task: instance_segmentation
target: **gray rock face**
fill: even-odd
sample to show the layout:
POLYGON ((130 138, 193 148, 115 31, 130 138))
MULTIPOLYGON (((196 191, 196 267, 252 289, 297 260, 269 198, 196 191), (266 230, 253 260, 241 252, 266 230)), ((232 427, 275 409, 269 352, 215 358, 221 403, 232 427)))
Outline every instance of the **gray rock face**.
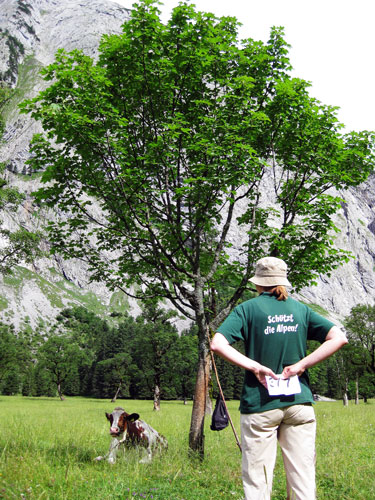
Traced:
POLYGON ((317 286, 304 290, 300 295, 308 302, 312 302, 320 305, 340 318, 348 316, 352 307, 359 304, 374 305, 375 291, 375 214, 374 210, 375 202, 375 176, 371 175, 367 181, 355 189, 351 189, 340 194, 345 201, 342 205, 342 212, 336 215, 336 224, 340 230, 336 239, 336 246, 352 252, 353 258, 346 264, 334 271, 330 277, 321 276, 317 286))
MULTIPOLYGON (((117 33, 129 15, 129 10, 111 1, 91 0, 0 0, 0 26, 3 36, 0 42, 0 70, 4 76, 9 69, 13 70, 11 62, 12 54, 16 57, 19 63, 31 54, 43 65, 51 63, 57 50, 62 47, 67 50, 82 49, 86 54, 91 56, 96 53, 98 42, 103 33, 117 33), (17 47, 17 49, 12 50, 12 46, 17 47), (9 43, 9 38, 14 40, 9 43)), ((15 82, 17 78, 17 69, 14 67, 13 75, 8 74, 10 81, 15 82)))
MULTIPOLYGON (((67 50, 80 49, 90 56, 95 57, 100 39, 103 34, 119 33, 122 25, 130 15, 128 10, 112 2, 96 0, 85 1, 75 0, 0 0, 0 35, 0 78, 13 86, 17 85, 17 101, 21 102, 23 98, 35 96, 45 85, 38 74, 42 67, 53 62, 57 49, 62 48, 67 50)), ((38 126, 29 118, 18 114, 15 99, 7 111, 7 129, 5 135, 5 145, 2 149, 2 156, 7 162, 8 169, 13 172, 26 173, 25 162, 28 155, 28 145, 34 133, 41 131, 38 126)))
MULTIPOLYGON (((121 26, 129 16, 129 11, 113 2, 96 0, 0 0, 0 79, 16 88, 16 94, 5 111, 7 125, 0 151, 0 160, 6 163, 11 183, 27 194, 26 203, 15 213, 1 214, 5 226, 12 229, 22 224, 30 228, 36 228, 41 222, 32 217, 31 194, 38 186, 38 178, 22 175, 29 174, 25 162, 29 155, 29 143, 34 133, 40 132, 40 125, 28 117, 19 114, 17 106, 24 98, 35 96, 45 85, 38 73, 42 67, 53 62, 57 49, 62 48, 67 50, 80 49, 90 56, 95 58, 101 35, 121 32, 121 26)), ((80 304, 103 315, 118 310, 132 310, 136 315, 139 311, 139 306, 118 292, 113 294, 102 284, 90 284, 85 267, 81 262, 44 258, 30 266, 18 268, 13 276, 4 278, 0 283, 0 320, 10 321, 18 327, 26 321, 34 328, 40 323, 49 323, 61 308, 73 304, 80 304)))
MULTIPOLYGON (((30 175, 24 163, 28 157, 28 144, 34 133, 39 131, 39 126, 28 117, 18 113, 17 104, 25 98, 36 95, 45 85, 38 74, 41 67, 52 62, 58 48, 81 49, 88 55, 95 57, 99 41, 103 33, 119 33, 129 14, 128 10, 110 1, 101 0, 0 0, 0 78, 17 88, 16 95, 5 111, 7 125, 0 152, 2 161, 7 165, 10 180, 28 195, 25 203, 16 214, 8 213, 2 216, 6 225, 12 229, 20 224, 35 228, 40 223, 32 217, 31 192, 37 187, 38 179, 30 175)), ((139 311, 138 305, 121 295, 109 292, 103 284, 90 285, 85 267, 80 262, 45 258, 37 262, 31 267, 19 267, 13 277, 4 278, 0 286, 0 318, 19 325, 26 320, 34 327, 41 322, 48 322, 63 307, 73 303, 83 304, 99 313, 107 314, 112 310, 130 309, 136 315, 139 311)), ((375 177, 371 177, 365 184, 342 194, 345 201, 341 212, 337 216, 337 224, 340 229, 337 239, 337 245, 352 252, 355 258, 328 277, 321 276, 317 286, 303 290, 298 297, 306 302, 319 305, 339 321, 348 314, 353 306, 359 304, 373 304, 375 295, 375 216, 373 208, 375 204, 375 177)), ((240 235, 234 231, 231 236, 235 248, 240 242, 240 235)))

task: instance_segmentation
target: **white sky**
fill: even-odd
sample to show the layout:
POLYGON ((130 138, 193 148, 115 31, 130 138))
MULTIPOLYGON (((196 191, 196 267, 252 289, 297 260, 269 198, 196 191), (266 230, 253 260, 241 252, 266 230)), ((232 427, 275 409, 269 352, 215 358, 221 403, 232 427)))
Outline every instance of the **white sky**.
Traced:
MULTIPOLYGON (((339 107, 338 118, 346 126, 345 131, 375 130, 375 28, 375 0, 194 0, 197 10, 211 12, 218 16, 235 16, 242 24, 240 38, 251 38, 267 41, 271 26, 283 26, 285 30, 285 39, 291 45, 290 58, 294 70, 293 75, 309 81, 313 84, 309 93, 325 104, 339 107)), ((162 13, 161 17, 164 22, 168 20, 172 9, 179 4, 179 0, 161 0, 164 6, 158 6, 162 13)), ((134 0, 114 0, 130 9, 134 0)))

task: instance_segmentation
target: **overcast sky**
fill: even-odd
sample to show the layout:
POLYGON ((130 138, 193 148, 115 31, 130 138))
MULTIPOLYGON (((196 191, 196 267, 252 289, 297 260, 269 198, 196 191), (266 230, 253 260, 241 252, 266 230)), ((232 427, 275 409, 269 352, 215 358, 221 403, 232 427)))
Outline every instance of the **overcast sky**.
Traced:
MULTIPOLYGON (((338 118, 346 126, 345 130, 375 130, 375 28, 375 0, 197 0, 193 2, 199 10, 213 13, 219 16, 235 16, 242 24, 240 38, 251 38, 267 41, 271 26, 284 26, 286 40, 292 47, 290 51, 291 63, 294 69, 293 75, 312 82, 310 94, 326 104, 340 107, 338 118)), ((160 7, 162 20, 168 21, 171 10, 180 2, 177 0, 164 0, 160 7)), ((114 0, 130 9, 134 0, 114 0)))

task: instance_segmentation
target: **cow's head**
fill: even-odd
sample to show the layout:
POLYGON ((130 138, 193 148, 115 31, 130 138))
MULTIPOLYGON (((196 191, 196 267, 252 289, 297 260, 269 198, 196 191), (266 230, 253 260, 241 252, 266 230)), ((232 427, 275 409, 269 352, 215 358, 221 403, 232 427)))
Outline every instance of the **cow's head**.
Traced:
POLYGON ((123 408, 118 407, 113 410, 112 414, 106 413, 106 417, 110 423, 110 434, 115 437, 119 437, 125 432, 127 428, 128 422, 132 422, 139 419, 139 414, 135 413, 130 414, 130 415, 125 412, 123 408))

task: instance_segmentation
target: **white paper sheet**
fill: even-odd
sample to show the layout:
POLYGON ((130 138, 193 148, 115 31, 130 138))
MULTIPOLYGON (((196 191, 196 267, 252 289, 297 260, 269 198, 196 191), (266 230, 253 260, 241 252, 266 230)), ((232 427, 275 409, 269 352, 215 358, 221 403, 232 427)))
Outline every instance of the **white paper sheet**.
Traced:
POLYGON ((269 395, 273 396, 286 395, 290 395, 297 394, 301 392, 301 388, 298 376, 296 375, 286 379, 281 378, 281 375, 277 375, 279 379, 274 379, 270 376, 266 376, 266 379, 269 395))

